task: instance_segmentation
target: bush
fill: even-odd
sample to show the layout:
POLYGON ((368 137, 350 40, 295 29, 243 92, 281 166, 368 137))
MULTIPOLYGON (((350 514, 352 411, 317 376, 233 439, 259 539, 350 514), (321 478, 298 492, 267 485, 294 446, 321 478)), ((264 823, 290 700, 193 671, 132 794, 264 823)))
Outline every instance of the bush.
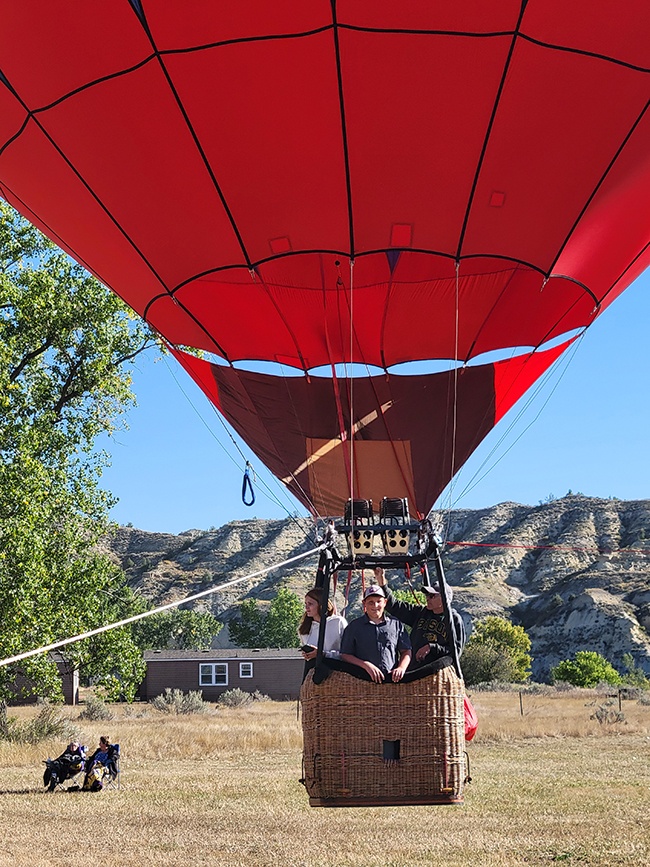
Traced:
POLYGON ((595 651, 578 651, 575 655, 574 660, 566 660, 551 669, 550 675, 553 682, 560 680, 579 687, 595 687, 601 682, 608 684, 617 685, 622 682, 621 676, 605 658, 595 651))
POLYGON ((180 690, 167 687, 164 694, 158 695, 149 702, 155 709, 163 713, 185 715, 207 713, 211 711, 211 707, 209 703, 203 701, 201 691, 190 691, 186 694, 180 690))
POLYGON ((622 722, 626 724, 625 714, 610 707, 606 704, 598 706, 598 707, 594 713, 590 717, 591 720, 596 719, 601 725, 606 724, 613 724, 622 722))
POLYGON ((219 698, 217 703, 226 707, 243 707, 254 702, 267 702, 272 700, 268 695, 261 693, 257 688, 252 694, 239 688, 234 688, 223 693, 219 698))
POLYGON ((2 739, 13 743, 34 745, 49 740, 62 740, 68 742, 77 739, 78 735, 77 729, 68 718, 63 716, 60 708, 50 704, 44 704, 36 717, 21 724, 16 718, 9 718, 2 734, 2 739))
POLYGON ((516 626, 501 617, 489 616, 477 622, 464 650, 461 663, 466 683, 470 685, 483 682, 495 681, 506 682, 522 682, 530 676, 531 657, 529 653, 531 645, 529 637, 521 626, 516 626))
POLYGON ((87 720, 94 721, 109 720, 113 719, 113 713, 103 700, 99 697, 90 695, 85 702, 85 707, 77 719, 82 720, 87 720))
POLYGON ((623 655, 622 660, 623 666, 626 672, 623 677, 625 683, 629 684, 630 686, 645 690, 650 689, 650 683, 645 672, 641 667, 636 665, 632 654, 628 652, 623 655))
POLYGON ((251 693, 244 691, 239 688, 234 688, 223 693, 218 700, 218 704, 228 707, 242 707, 254 702, 254 697, 251 693))

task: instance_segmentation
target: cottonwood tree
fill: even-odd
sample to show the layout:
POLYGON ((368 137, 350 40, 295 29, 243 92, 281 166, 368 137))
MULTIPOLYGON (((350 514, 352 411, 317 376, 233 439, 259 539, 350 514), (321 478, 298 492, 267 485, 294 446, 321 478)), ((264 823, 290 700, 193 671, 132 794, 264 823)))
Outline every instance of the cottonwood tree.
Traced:
POLYGON ((563 661, 553 668, 550 673, 552 682, 565 682, 580 687, 592 687, 602 682, 614 685, 622 683, 622 678, 619 673, 606 658, 594 651, 577 651, 572 659, 563 661))
POLYGON ((279 647, 284 648, 299 646, 297 628, 304 611, 304 604, 300 597, 286 588, 280 588, 276 596, 271 603, 267 612, 261 611, 254 599, 246 600, 240 604, 239 619, 229 620, 229 636, 239 647, 250 648, 279 647))
POLYGON ((168 647, 192 650, 201 650, 209 648, 213 639, 224 625, 208 612, 199 612, 177 608, 169 611, 160 613, 134 623, 132 629, 134 639, 141 650, 164 649, 168 647))
POLYGON ((530 676, 531 656, 530 657, 531 642, 523 627, 512 624, 503 618, 490 616, 476 622, 472 633, 464 649, 461 661, 462 668, 466 683, 470 685, 483 682, 495 681, 504 682, 522 682, 530 676))
MULTIPOLYGON (((120 618, 132 610, 133 597, 126 586, 123 574, 95 549, 97 540, 107 529, 107 515, 114 498, 98 486, 107 455, 92 450, 98 434, 114 432, 125 409, 134 402, 129 367, 137 356, 154 343, 154 336, 135 320, 123 303, 4 203, 0 201, 0 622, 0 658, 4 659, 120 618)), ((70 665, 83 666, 113 695, 122 692, 130 696, 142 672, 141 655, 126 628, 69 647, 64 654, 70 665)), ((60 681, 53 661, 43 654, 16 665, 0 667, 0 704, 13 696, 13 686, 17 673, 30 678, 40 695, 55 696, 60 693, 60 681)))

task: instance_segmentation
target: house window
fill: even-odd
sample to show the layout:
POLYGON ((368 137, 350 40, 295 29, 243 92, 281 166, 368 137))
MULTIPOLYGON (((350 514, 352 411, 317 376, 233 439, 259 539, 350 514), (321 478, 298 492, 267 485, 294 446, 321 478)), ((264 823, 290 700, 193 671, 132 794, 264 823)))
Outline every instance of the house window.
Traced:
POLYGON ((224 685, 228 685, 228 663, 213 663, 211 664, 200 664, 199 669, 199 682, 201 686, 224 685))
POLYGON ((239 666, 239 674, 240 678, 253 678, 253 662, 242 662, 239 666))

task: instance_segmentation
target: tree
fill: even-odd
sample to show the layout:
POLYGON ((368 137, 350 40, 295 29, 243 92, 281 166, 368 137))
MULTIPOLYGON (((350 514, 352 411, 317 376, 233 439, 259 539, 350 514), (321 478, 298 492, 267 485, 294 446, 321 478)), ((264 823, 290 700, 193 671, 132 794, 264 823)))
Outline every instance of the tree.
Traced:
MULTIPOLYGON (((96 550, 96 541, 105 533, 112 496, 99 488, 99 480, 108 456, 92 449, 98 434, 114 432, 125 409, 133 402, 129 366, 155 339, 117 298, 4 203, 0 202, 0 616, 0 659, 94 628, 127 615, 134 610, 134 596, 127 588, 123 573, 96 550)), ((110 696, 132 694, 143 673, 143 662, 129 629, 120 629, 68 647, 63 654, 69 665, 83 667, 103 685, 110 696)), ((60 683, 54 661, 43 655, 0 669, 0 705, 13 697, 13 684, 18 673, 30 678, 39 694, 54 697, 60 694, 60 683)))
POLYGON ((633 655, 629 652, 622 655, 622 663, 625 670, 623 677, 624 682, 635 687, 646 690, 650 688, 650 682, 645 672, 641 667, 636 665, 633 655))
POLYGON ((601 655, 594 651, 578 651, 575 655, 573 660, 566 660, 551 669, 550 673, 552 682, 565 682, 580 687, 592 687, 601 682, 617 685, 623 681, 617 670, 601 655))
POLYGON ((514 625, 501 617, 489 616, 477 622, 462 654, 461 663, 465 680, 468 685, 489 681, 514 682, 522 682, 530 676, 531 658, 530 654, 531 642, 523 627, 514 625))
POLYGON ((176 608, 135 622, 132 628, 134 640, 141 650, 160 649, 171 647, 182 649, 202 650, 210 647, 213 639, 224 625, 211 614, 176 608))
POLYGON ((246 648, 265 647, 299 647, 297 628, 304 611, 304 606, 300 597, 286 588, 281 588, 272 602, 268 612, 262 613, 254 599, 246 600, 240 604, 240 617, 229 622, 229 636, 238 646, 246 648))

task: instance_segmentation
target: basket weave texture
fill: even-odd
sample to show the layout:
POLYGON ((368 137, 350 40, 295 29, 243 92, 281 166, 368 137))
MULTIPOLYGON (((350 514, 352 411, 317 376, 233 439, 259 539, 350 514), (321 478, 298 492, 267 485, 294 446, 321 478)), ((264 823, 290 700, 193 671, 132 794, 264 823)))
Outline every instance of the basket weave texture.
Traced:
POLYGON ((310 671, 301 690, 305 784, 312 803, 347 800, 353 803, 461 803, 465 774, 463 684, 451 666, 412 683, 378 684, 362 681, 344 672, 335 671, 321 684, 315 685, 310 671), (399 762, 385 762, 385 742, 399 742, 399 762))

